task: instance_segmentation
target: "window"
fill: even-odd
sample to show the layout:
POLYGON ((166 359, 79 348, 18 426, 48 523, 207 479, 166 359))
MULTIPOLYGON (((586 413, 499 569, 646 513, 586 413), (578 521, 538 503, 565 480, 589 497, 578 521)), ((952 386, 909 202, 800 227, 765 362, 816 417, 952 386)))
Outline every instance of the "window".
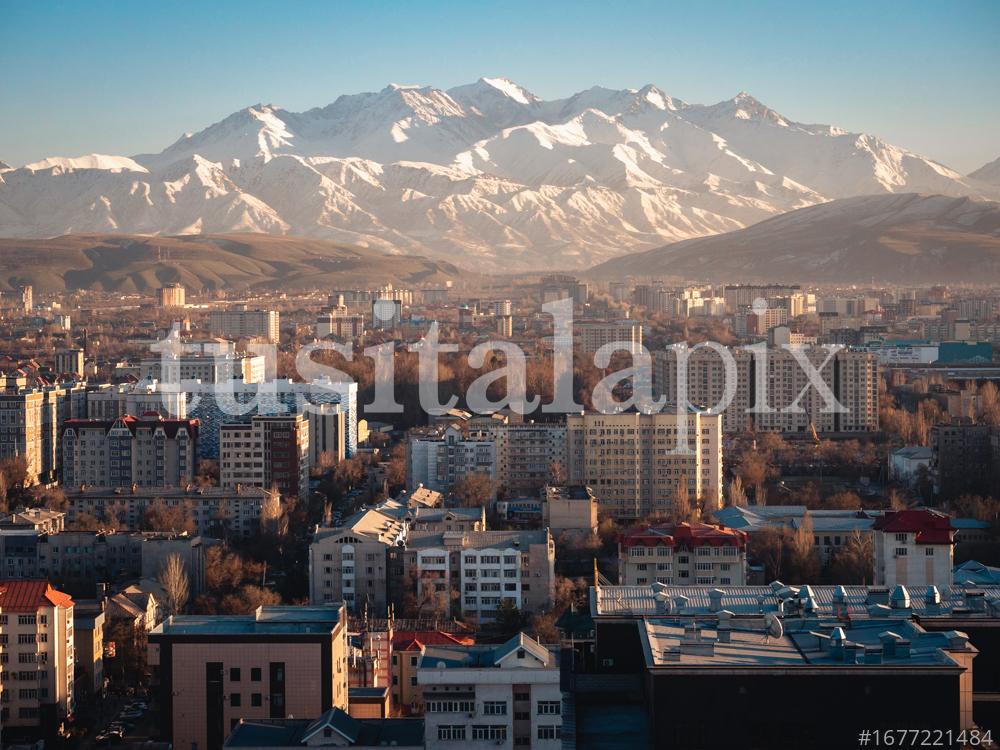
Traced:
POLYGON ((907 547, 899 547, 895 549, 895 556, 900 557, 907 555, 907 547))
POLYGON ((539 740, 546 740, 561 739, 561 726, 557 725, 540 725, 538 728, 537 736, 539 740))
POLYGON ((258 707, 262 706, 262 693, 251 693, 251 707, 258 707))
POLYGON ((230 668, 230 681, 237 682, 241 681, 241 672, 240 668, 230 668))
POLYGON ((36 625, 36 616, 32 614, 33 615, 18 615, 18 625, 36 625))
POLYGON ((506 715, 507 711, 507 703, 504 701, 484 701, 483 706, 483 715, 506 715))
POLYGON ((905 533, 896 533, 895 536, 895 541, 900 542, 906 542, 907 540, 907 534, 905 533))
POLYGON ((934 554, 934 548, 932 547, 926 547, 925 550, 925 556, 933 556, 934 554))
POLYGON ((259 666, 251 669, 250 676, 251 681, 258 682, 262 681, 262 670, 259 666))
POLYGON ((540 715, 561 715, 561 701, 537 701, 537 713, 540 715))
POLYGON ((241 707, 241 693, 231 693, 230 698, 230 705, 233 707, 241 707))
POLYGON ((447 700, 440 699, 428 701, 426 711, 432 713, 472 713, 475 709, 474 701, 468 700, 447 700))
POLYGON ((460 725, 440 725, 438 728, 438 740, 465 740, 465 727, 460 725))
POLYGON ((472 728, 472 740, 506 740, 507 736, 507 728, 503 725, 474 725, 472 728))

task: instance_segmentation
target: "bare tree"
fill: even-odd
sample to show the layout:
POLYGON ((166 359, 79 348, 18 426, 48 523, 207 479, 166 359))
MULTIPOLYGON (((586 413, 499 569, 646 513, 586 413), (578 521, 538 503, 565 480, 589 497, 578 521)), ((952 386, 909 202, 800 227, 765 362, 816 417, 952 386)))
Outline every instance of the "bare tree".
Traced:
POLYGON ((730 482, 728 488, 728 505, 736 507, 747 507, 747 499, 743 484, 741 477, 737 475, 730 482))
POLYGON ((167 615, 180 614, 184 609, 188 601, 190 592, 188 575, 184 561, 179 554, 172 554, 167 558, 159 577, 159 581, 165 590, 167 598, 166 603, 167 615))

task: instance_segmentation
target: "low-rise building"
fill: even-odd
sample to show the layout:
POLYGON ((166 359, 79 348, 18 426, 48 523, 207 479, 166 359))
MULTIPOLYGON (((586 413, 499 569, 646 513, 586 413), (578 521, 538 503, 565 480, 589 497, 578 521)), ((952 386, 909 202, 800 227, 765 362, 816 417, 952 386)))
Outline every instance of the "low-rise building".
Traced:
POLYGON ((719 525, 681 522, 676 524, 668 523, 626 530, 619 539, 619 584, 624 585, 648 585, 653 583, 685 585, 743 585, 747 581, 746 533, 719 525))
POLYGON ((540 750, 562 748, 563 699, 560 683, 558 660, 553 652, 522 632, 500 646, 425 646, 420 656, 417 677, 425 710, 425 748, 454 748, 456 741, 473 746, 530 747, 540 750))
POLYGON ((954 564, 953 546, 956 535, 948 515, 929 509, 913 509, 898 511, 887 511, 874 522, 874 575, 876 584, 889 586, 904 585, 946 586, 951 584, 954 564))
POLYGON ((596 533, 598 525, 598 501, 591 488, 584 485, 546 485, 542 491, 542 523, 549 528, 552 534, 557 535, 566 532, 596 533))
POLYGON ((340 604, 323 606, 261 606, 251 615, 203 616, 171 616, 149 633, 148 663, 153 671, 161 717, 161 736, 177 747, 217 750, 241 720, 282 719, 292 716, 321 716, 331 708, 348 709, 347 627, 345 610, 340 604))
POLYGON ((316 747, 348 747, 357 750, 382 750, 387 747, 403 750, 424 750, 424 722, 420 719, 357 718, 338 708, 333 708, 315 720, 290 718, 278 719, 241 719, 226 740, 224 747, 242 750, 299 750, 316 747))

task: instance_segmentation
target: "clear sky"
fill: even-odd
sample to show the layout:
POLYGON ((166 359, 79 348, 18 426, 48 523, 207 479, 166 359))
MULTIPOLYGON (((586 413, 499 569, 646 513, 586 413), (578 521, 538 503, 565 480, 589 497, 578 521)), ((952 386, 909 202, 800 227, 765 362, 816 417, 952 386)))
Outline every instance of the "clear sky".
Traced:
POLYGON ((18 165, 52 155, 69 156, 92 152, 130 154, 161 150, 187 131, 198 130, 245 106, 268 101, 296 111, 327 104, 340 94, 382 89, 389 82, 425 84, 445 88, 487 76, 508 76, 543 98, 562 97, 595 84, 622 88, 654 83, 671 95, 693 102, 714 103, 745 89, 792 120, 827 123, 874 134, 967 172, 1000 155, 1000 3, 993 0, 840 2, 706 1, 667 2, 566 0, 425 2, 257 2, 253 0, 89 1, 63 2, 0 0, 0 159, 18 165))

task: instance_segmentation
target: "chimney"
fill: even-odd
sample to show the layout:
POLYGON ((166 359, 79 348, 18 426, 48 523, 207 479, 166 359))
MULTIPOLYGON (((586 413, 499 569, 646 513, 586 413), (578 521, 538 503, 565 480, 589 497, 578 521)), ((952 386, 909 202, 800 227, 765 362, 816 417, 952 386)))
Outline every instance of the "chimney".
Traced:
POLYGON ((832 630, 830 638, 830 653, 833 658, 839 659, 843 658, 846 638, 843 628, 837 627, 832 630))
POLYGON ((964 632, 952 630, 947 632, 944 634, 949 643, 948 648, 952 650, 965 650, 968 644, 968 637, 964 632))
POLYGON ((716 612, 720 611, 722 608, 722 599, 724 592, 718 588, 713 588, 708 593, 711 611, 716 612))
POLYGON ((929 586, 925 594, 925 605, 928 607, 939 607, 941 603, 941 596, 940 592, 936 586, 929 586))

